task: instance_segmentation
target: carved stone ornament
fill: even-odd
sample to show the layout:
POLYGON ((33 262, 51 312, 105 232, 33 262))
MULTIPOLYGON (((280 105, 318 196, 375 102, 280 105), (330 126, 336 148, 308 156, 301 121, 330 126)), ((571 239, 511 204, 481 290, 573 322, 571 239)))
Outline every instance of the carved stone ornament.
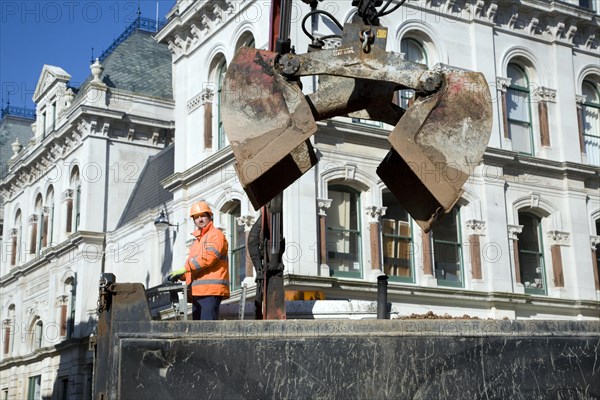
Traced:
POLYGON ((551 245, 569 246, 570 244, 570 233, 556 230, 551 231, 547 232, 547 236, 551 245))
POLYGON ((487 222, 473 219, 467 221, 466 224, 469 235, 476 235, 480 236, 485 235, 486 231, 486 223, 487 222))
POLYGON ((55 305, 58 306, 64 305, 67 304, 68 300, 68 296, 66 295, 61 295, 56 298, 56 302, 55 305))
POLYGON ((29 216, 28 221, 30 224, 34 224, 38 222, 39 218, 38 214, 33 214, 29 216))
POLYGON ((327 209, 331 206, 332 200, 328 199, 317 199, 318 215, 322 216, 326 216, 327 214, 327 209))
POLYGON ((600 243, 600 236, 590 236, 590 242, 591 248, 595 250, 600 243))
POLYGON ((519 239, 518 236, 522 231, 524 226, 522 225, 508 225, 507 228, 508 234, 508 239, 513 240, 517 241, 519 239))
POLYGON ((250 215, 244 215, 246 216, 241 216, 236 218, 236 222, 241 226, 244 226, 244 231, 247 232, 251 229, 256 219, 254 216, 250 215))
POLYGON ((212 102, 214 95, 214 91, 210 88, 206 87, 199 93, 187 102, 186 106, 188 113, 189 113, 208 102, 212 102))
POLYGON ((385 213, 387 209, 386 207, 374 206, 366 206, 365 209, 368 218, 368 222, 371 223, 378 223, 380 219, 385 213))
POLYGON ((587 99, 588 98, 584 95, 576 95, 576 102, 578 106, 580 106, 586 103, 587 99))
POLYGON ((554 103, 556 102, 557 92, 555 89, 552 89, 544 87, 540 87, 535 90, 533 94, 535 98, 539 101, 545 101, 554 103))
POLYGON ((496 88, 502 92, 506 92, 508 87, 511 85, 512 79, 498 76, 496 78, 496 88))
POLYGON ((534 208, 538 208, 539 206, 540 201, 541 197, 541 194, 536 192, 531 192, 530 195, 530 207, 534 208))
POLYGON ((71 199, 73 199, 74 192, 73 189, 66 189, 62 194, 62 200, 65 201, 71 199))

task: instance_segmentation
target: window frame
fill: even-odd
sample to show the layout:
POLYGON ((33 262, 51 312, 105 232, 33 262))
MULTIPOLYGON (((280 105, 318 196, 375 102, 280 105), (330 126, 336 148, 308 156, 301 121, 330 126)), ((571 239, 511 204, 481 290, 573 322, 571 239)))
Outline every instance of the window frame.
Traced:
POLYGON ((545 258, 542 225, 542 218, 530 211, 524 210, 518 212, 519 224, 523 226, 523 232, 525 229, 525 221, 521 221, 521 215, 526 215, 538 221, 538 225, 536 230, 538 251, 524 249, 523 242, 519 239, 518 253, 521 282, 525 289, 525 294, 543 295, 547 295, 548 289, 546 275, 545 258), (542 289, 525 285, 524 270, 524 263, 522 258, 522 254, 527 255, 537 255, 539 262, 537 268, 541 269, 538 273, 541 277, 542 289))
MULTIPOLYGON (((456 227, 456 242, 452 241, 436 239, 435 236, 436 228, 432 229, 431 234, 432 258, 433 274, 437 282, 438 286, 465 288, 464 258, 464 254, 462 242, 462 236, 461 221, 460 208, 455 206, 443 219, 449 218, 451 213, 454 214, 454 219, 456 227), (436 265, 438 262, 435 249, 437 244, 446 245, 452 245, 457 247, 459 260, 458 264, 459 274, 458 273, 459 281, 454 281, 438 277, 436 265)), ((438 227, 443 221, 443 220, 438 223, 438 227)))
POLYGON ((588 91, 584 88, 588 85, 595 96, 599 103, 596 103, 586 95, 586 99, 583 103, 580 111, 583 125, 583 133, 584 150, 587 157, 587 163, 596 166, 600 166, 600 91, 594 82, 586 79, 582 84, 582 94, 584 94, 588 91), (595 113, 598 119, 597 124, 599 131, 597 135, 593 134, 592 129, 586 131, 586 125, 587 119, 585 114, 590 111, 595 113), (593 144, 596 146, 590 151, 588 146, 593 144), (590 153, 595 151, 595 157, 590 158, 590 153))
MULTIPOLYGON (((409 283, 415 283, 415 274, 414 270, 415 266, 414 247, 414 221, 408 212, 397 202, 397 205, 406 213, 408 220, 406 221, 398 220, 394 219, 396 224, 401 221, 403 222, 407 222, 410 230, 410 236, 405 236, 395 233, 398 232, 399 225, 397 225, 394 234, 386 234, 385 231, 384 220, 393 220, 384 216, 381 219, 382 223, 381 230, 382 256, 382 267, 384 272, 388 277, 390 281, 409 283), (409 262, 408 268, 409 276, 390 275, 386 267, 386 253, 385 249, 386 237, 392 239, 394 252, 398 247, 400 241, 406 241, 409 248, 409 262)), ((386 215, 390 210, 390 205, 386 206, 385 198, 382 193, 383 200, 383 206, 387 208, 386 215)), ((392 192, 387 191, 389 195, 393 196, 392 192)))
MULTIPOLYGON (((335 183, 330 183, 328 186, 328 194, 331 199, 331 192, 335 192, 348 193, 352 196, 356 197, 355 205, 356 211, 356 225, 357 229, 348 229, 332 228, 330 225, 331 219, 328 217, 326 221, 326 262, 330 270, 330 276, 337 277, 363 279, 363 267, 362 232, 361 227, 362 222, 360 210, 361 208, 361 192, 347 185, 335 183), (343 271, 338 269, 332 265, 330 254, 347 254, 351 257, 352 253, 341 253, 337 251, 330 251, 329 248, 337 248, 330 245, 329 237, 330 238, 329 232, 337 232, 341 233, 348 232, 350 238, 355 235, 356 254, 353 262, 358 263, 358 267, 354 270, 343 271)), ((331 210, 334 203, 333 199, 329 210, 331 210)), ((351 258, 348 257, 343 257, 342 260, 351 258)), ((352 221, 349 221, 349 225, 352 226, 352 221)), ((348 245, 351 243, 349 238, 348 245)), ((353 215, 351 211, 350 217, 353 215)), ((338 265, 342 266, 343 264, 338 265)))
POLYGON ((245 267, 246 259, 246 253, 245 232, 242 225, 241 227, 237 222, 237 218, 241 216, 241 203, 236 200, 235 203, 226 213, 229 219, 230 237, 229 259, 230 289, 231 291, 241 289, 243 281, 246 277, 246 271, 245 267), (238 233, 241 233, 243 241, 243 246, 235 247, 238 240, 238 233), (239 274, 237 274, 235 270, 239 268, 239 274), (237 265, 239 256, 239 265, 237 265), (241 232, 237 231, 241 228, 241 232))
POLYGON ((506 98, 507 107, 506 114, 507 127, 512 144, 512 149, 520 154, 531 155, 535 155, 535 147, 533 129, 533 123, 531 105, 531 94, 529 77, 525 69, 517 63, 512 62, 507 65, 507 76, 511 77, 508 71, 510 67, 515 68, 520 72, 527 83, 526 87, 518 85, 511 80, 511 84, 507 87, 506 98), (512 118, 511 119, 509 105, 511 91, 515 92, 518 94, 523 94, 526 101, 527 113, 528 121, 524 121, 512 118), (529 152, 515 149, 513 134, 512 124, 522 126, 526 126, 528 132, 529 152))

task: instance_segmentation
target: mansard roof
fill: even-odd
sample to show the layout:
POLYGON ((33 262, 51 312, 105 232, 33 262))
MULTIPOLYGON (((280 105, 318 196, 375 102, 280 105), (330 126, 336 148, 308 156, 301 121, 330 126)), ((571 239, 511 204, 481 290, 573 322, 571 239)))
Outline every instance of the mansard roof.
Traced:
POLYGON ((14 115, 3 112, 0 121, 0 179, 7 175, 9 162, 13 155, 12 144, 17 138, 23 146, 26 146, 28 142, 33 135, 31 125, 33 121, 28 116, 14 115))
POLYGON ((173 194, 162 187, 160 182, 174 173, 174 145, 170 145, 158 153, 149 157, 138 179, 121 217, 117 225, 117 229, 128 223, 136 218, 145 211, 161 206, 173 199, 173 194))
MULTIPOLYGON (((150 96, 172 99, 172 62, 171 55, 166 45, 157 43, 151 33, 137 28, 125 39, 114 48, 101 62, 104 69, 100 78, 109 88, 150 96)), ((85 87, 94 77, 90 74, 81 87, 85 87)), ((79 96, 85 91, 80 90, 79 96)))

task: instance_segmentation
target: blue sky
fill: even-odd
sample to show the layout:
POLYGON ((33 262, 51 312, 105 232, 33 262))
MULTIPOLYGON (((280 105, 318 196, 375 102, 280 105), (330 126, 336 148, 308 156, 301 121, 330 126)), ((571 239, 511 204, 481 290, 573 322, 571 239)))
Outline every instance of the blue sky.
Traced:
POLYGON ((89 66, 92 54, 97 57, 135 20, 139 6, 142 17, 156 19, 158 5, 158 19, 163 20, 174 4, 176 0, 140 0, 124 1, 110 0, 88 1, 68 0, 20 1, 0 0, 0 85, 2 102, 0 107, 4 108, 9 98, 11 106, 35 108, 32 97, 44 64, 54 65, 62 68, 72 76, 70 85, 77 86, 90 74, 89 66))

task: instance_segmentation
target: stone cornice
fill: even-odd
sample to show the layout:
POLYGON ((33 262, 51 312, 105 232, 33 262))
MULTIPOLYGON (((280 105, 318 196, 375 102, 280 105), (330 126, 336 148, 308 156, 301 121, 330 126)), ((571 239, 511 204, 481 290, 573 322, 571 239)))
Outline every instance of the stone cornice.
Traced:
MULTIPOLYGON (((91 136, 102 136, 108 139, 112 121, 122 122, 127 117, 128 122, 133 126, 138 124, 144 126, 170 130, 174 129, 174 122, 154 119, 147 117, 139 117, 127 114, 121 111, 108 110, 86 105, 81 105, 68 115, 66 120, 53 132, 34 145, 24 149, 12 162, 9 172, 0 183, 0 192, 4 194, 4 201, 10 201, 26 187, 36 182, 40 179, 57 165, 80 147, 85 139, 91 136), (100 126, 97 122, 103 120, 100 126)), ((139 145, 151 145, 156 148, 161 143, 153 143, 151 139, 134 139, 139 145)))
POLYGON ((516 153, 508 150, 488 147, 485 152, 483 158, 483 163, 487 165, 493 165, 501 167, 505 169, 512 169, 535 175, 542 174, 548 176, 552 176, 561 179, 566 178, 584 181, 598 179, 600 178, 600 170, 596 166, 565 161, 558 161, 545 159, 516 153))
POLYGON ((185 171, 176 173, 166 178, 160 182, 164 189, 169 191, 173 191, 185 185, 188 185, 206 176, 208 176, 214 171, 232 165, 234 157, 231 146, 227 146, 204 159, 185 171))
POLYGON ((226 0, 222 1, 207 1, 197 2, 180 11, 179 4, 169 15, 169 22, 155 37, 159 43, 166 43, 175 60, 185 55, 190 54, 203 44, 210 42, 210 37, 250 6, 263 7, 263 3, 249 0, 226 0))

